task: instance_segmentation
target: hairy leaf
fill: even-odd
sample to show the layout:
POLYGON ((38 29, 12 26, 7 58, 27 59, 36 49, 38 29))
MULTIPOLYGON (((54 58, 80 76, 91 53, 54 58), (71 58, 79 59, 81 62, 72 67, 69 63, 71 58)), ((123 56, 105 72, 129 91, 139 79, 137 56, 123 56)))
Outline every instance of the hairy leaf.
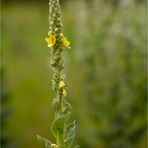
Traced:
POLYGON ((67 136, 65 140, 65 148, 71 148, 71 146, 73 142, 75 135, 75 120, 74 122, 68 125, 66 129, 66 136, 67 136))
POLYGON ((38 141, 45 145, 46 148, 51 148, 51 144, 53 143, 45 138, 38 135, 37 136, 38 141))
POLYGON ((62 133, 63 128, 64 124, 67 120, 70 115, 70 113, 67 113, 69 114, 62 115, 58 117, 58 118, 54 120, 51 126, 51 130, 54 136, 57 137, 58 137, 59 133, 62 133))
POLYGON ((71 111, 72 107, 71 104, 69 104, 64 98, 63 100, 64 105, 63 109, 63 113, 66 114, 71 111))

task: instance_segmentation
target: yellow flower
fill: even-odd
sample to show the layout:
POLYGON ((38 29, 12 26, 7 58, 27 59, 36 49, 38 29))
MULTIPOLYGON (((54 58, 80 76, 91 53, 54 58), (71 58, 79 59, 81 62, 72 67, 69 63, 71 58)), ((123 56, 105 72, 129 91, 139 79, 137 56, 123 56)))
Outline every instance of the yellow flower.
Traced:
POLYGON ((59 89, 61 89, 65 87, 67 85, 63 82, 65 81, 60 81, 59 85, 59 89))
POLYGON ((48 47, 51 47, 55 45, 56 41, 56 37, 53 35, 52 35, 50 31, 48 32, 49 38, 45 38, 45 40, 48 44, 48 47))
POLYGON ((70 46, 70 42, 68 41, 66 37, 62 37, 62 40, 61 38, 63 45, 64 46, 68 48, 72 48, 70 46))
POLYGON ((62 94, 65 98, 67 95, 67 93, 65 89, 62 90, 62 94))

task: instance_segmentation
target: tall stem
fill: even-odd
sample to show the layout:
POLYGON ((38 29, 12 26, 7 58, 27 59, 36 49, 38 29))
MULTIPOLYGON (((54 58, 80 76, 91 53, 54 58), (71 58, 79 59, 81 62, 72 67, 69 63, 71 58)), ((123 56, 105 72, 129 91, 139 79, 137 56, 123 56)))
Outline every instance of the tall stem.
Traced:
MULTIPOLYGON (((55 113, 55 117, 57 118, 63 115, 63 109, 64 105, 63 101, 63 97, 66 96, 66 91, 65 88, 60 89, 59 86, 60 82, 63 81, 62 74, 62 69, 64 68, 64 64, 62 55, 63 49, 63 41, 62 39, 64 38, 64 42, 66 45, 64 46, 67 46, 69 42, 64 37, 63 34, 63 25, 61 19, 61 14, 59 0, 49 0, 49 29, 52 35, 55 36, 56 40, 56 42, 54 46, 52 47, 51 52, 51 64, 53 68, 53 73, 52 86, 55 93, 55 98, 58 103, 58 109, 56 109, 55 113), (63 94, 63 90, 64 92, 65 94, 63 94)), ((56 138, 58 148, 64 148, 64 144, 65 134, 66 122, 60 131, 61 130, 56 138)))
POLYGON ((71 138, 66 135, 71 135, 71 130, 70 129, 68 130, 69 127, 66 126, 67 122, 71 109, 71 105, 63 98, 67 96, 66 88, 65 90, 66 85, 64 82, 64 76, 62 73, 62 71, 64 67, 64 63, 62 55, 63 49, 64 47, 69 48, 70 48, 70 43, 67 39, 63 34, 63 25, 61 21, 61 14, 59 0, 49 0, 49 27, 48 38, 45 38, 45 40, 48 44, 48 47, 50 47, 51 53, 51 65, 53 68, 52 87, 55 94, 55 97, 52 104, 53 110, 55 114, 55 119, 52 124, 51 128, 52 132, 56 139, 56 144, 51 144, 51 142, 44 138, 38 136, 38 139, 45 143, 46 147, 48 146, 46 145, 52 145, 49 147, 59 148, 63 148, 67 147, 68 144, 71 145, 72 138, 74 138, 74 131, 72 131, 73 134, 71 138))

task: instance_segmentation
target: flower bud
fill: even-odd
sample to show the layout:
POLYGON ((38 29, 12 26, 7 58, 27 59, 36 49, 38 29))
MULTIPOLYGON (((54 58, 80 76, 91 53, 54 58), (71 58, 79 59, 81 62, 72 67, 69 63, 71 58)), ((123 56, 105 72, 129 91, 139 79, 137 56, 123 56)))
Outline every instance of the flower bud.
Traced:
POLYGON ((59 85, 59 89, 62 89, 67 85, 63 82, 65 81, 60 81, 59 85))
POLYGON ((55 29, 55 32, 59 31, 58 30, 57 26, 55 29))
POLYGON ((60 33, 60 36, 63 37, 64 37, 63 33, 60 33))
POLYGON ((49 31, 48 33, 49 37, 51 35, 51 31, 49 31))
POLYGON ((55 144, 51 144, 51 148, 57 148, 59 147, 55 144))
POLYGON ((67 93, 65 89, 62 90, 62 94, 65 98, 67 95, 67 93))

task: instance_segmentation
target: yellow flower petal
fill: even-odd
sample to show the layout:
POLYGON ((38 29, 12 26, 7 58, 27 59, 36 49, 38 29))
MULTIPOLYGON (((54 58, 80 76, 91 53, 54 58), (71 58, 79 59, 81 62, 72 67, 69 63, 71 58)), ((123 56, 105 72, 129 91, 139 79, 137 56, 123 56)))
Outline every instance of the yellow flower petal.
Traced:
POLYGON ((50 39, 49 38, 45 38, 45 40, 48 44, 50 41, 49 42, 50 39))
POLYGON ((53 47, 51 46, 55 45, 56 41, 56 39, 54 35, 50 35, 49 38, 45 38, 45 41, 48 43, 48 47, 53 47))
POLYGON ((67 93, 65 89, 62 90, 62 94, 65 98, 67 95, 67 93))
POLYGON ((49 48, 53 46, 53 44, 49 44, 47 45, 49 48))
POLYGON ((65 81, 60 81, 59 85, 59 89, 61 89, 65 87, 67 85, 63 82, 65 81))
POLYGON ((61 39, 64 46, 69 48, 70 44, 71 43, 67 40, 68 39, 64 37, 61 39))

